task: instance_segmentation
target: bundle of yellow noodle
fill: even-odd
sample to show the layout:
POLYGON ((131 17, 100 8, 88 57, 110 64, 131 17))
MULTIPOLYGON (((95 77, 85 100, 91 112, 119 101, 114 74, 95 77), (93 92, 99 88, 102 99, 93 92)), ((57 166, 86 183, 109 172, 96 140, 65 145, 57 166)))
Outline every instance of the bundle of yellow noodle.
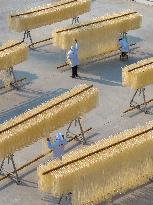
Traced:
POLYGON ((139 61, 136 63, 126 66, 122 69, 122 83, 125 87, 126 86, 130 87, 134 89, 138 89, 144 87, 153 83, 153 58, 149 58, 147 59, 146 59, 139 61))
POLYGON ((29 145, 43 137, 47 138, 49 133, 62 127, 66 124, 77 118, 83 114, 88 112, 96 106, 98 98, 98 90, 92 86, 88 86, 84 84, 77 86, 61 95, 39 106, 20 115, 15 118, 8 121, 0 125, 0 159, 6 156, 11 153, 13 153, 17 150, 29 145))
POLYGON ((59 196, 72 192, 72 205, 78 205, 85 204, 89 202, 98 203, 109 199, 116 194, 123 193, 132 188, 134 188, 148 181, 153 175, 153 148, 153 121, 144 126, 133 128, 97 142, 89 146, 71 152, 63 156, 62 163, 58 160, 51 161, 39 166, 37 170, 39 179, 39 190, 45 192, 50 192, 54 196, 59 196))
POLYGON ((47 25, 49 25, 67 19, 78 16, 79 15, 89 11, 90 9, 91 4, 91 0, 61 0, 61 1, 53 3, 54 4, 49 4, 37 7, 38 8, 33 8, 30 10, 20 13, 11 14, 9 17, 9 28, 17 32, 20 32, 33 29, 47 25))
POLYGON ((57 29, 57 30, 53 32, 53 40, 55 45, 67 51, 69 50, 71 46, 74 41, 74 39, 77 39, 80 45, 79 56, 80 61, 84 61, 88 58, 102 54, 109 53, 118 49, 118 40, 121 32, 122 33, 131 30, 140 28, 142 16, 136 12, 129 11, 125 11, 123 12, 117 13, 105 16, 98 17, 94 19, 84 23, 77 25, 69 26, 61 29, 57 29))
POLYGON ((7 42, 0 47, 0 70, 3 70, 9 68, 26 60, 28 56, 28 48, 27 44, 23 42, 19 42, 14 40, 11 40, 7 42))

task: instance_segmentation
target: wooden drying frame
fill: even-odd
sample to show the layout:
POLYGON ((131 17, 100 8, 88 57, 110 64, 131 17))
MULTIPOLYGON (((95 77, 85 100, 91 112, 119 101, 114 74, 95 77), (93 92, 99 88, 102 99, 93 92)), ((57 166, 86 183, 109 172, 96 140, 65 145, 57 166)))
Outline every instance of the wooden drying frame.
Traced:
MULTIPOLYGON (((43 158, 47 155, 51 153, 52 151, 51 150, 49 151, 48 152, 43 154, 36 157, 35 159, 31 160, 17 169, 16 170, 17 172, 24 169, 25 168, 29 166, 39 160, 43 158)), ((74 139, 78 136, 81 136, 81 133, 79 133, 79 134, 73 137, 69 140, 67 141, 68 143, 74 140, 76 140, 74 139)), ((0 178, 0 181, 2 181, 10 176, 11 174, 8 173, 7 175, 0 178)), ((86 133, 92 130, 92 127, 91 127, 87 129, 83 132, 86 133)), ((14 174, 14 171, 11 173, 14 174)))
POLYGON ((47 10, 53 8, 55 8, 59 6, 65 5, 70 3, 77 2, 77 0, 72 0, 61 4, 59 4, 52 6, 40 9, 34 11, 24 12, 26 13, 21 13, 13 15, 11 15, 11 18, 25 15, 35 13, 41 11, 47 10))
POLYGON ((45 175, 60 169, 69 165, 73 163, 77 162, 93 155, 108 149, 117 145, 119 145, 119 144, 135 138, 139 136, 144 134, 153 130, 153 126, 152 128, 150 128, 144 131, 131 136, 125 139, 119 141, 107 146, 92 152, 83 156, 68 162, 64 164, 58 166, 54 168, 50 169, 49 170, 42 173, 42 175, 45 175))
POLYGON ((13 128, 17 126, 22 123, 23 123, 28 120, 46 111, 64 102, 74 97, 87 90, 88 90, 94 86, 92 85, 91 85, 87 87, 71 96, 52 105, 51 106, 44 109, 37 113, 35 113, 35 114, 28 117, 24 119, 19 122, 12 125, 4 129, 0 130, 0 134, 2 134, 4 132, 8 131, 8 130, 13 128))
MULTIPOLYGON (((113 17, 111 17, 107 19, 97 21, 85 24, 83 24, 78 26, 72 27, 74 28, 69 28, 58 31, 55 33, 59 33, 65 31, 72 30, 77 28, 86 26, 102 22, 118 18, 120 17, 129 15, 137 13, 138 12, 130 12, 127 14, 123 14, 119 16, 113 17)), ((48 39, 41 40, 33 43, 29 45, 29 47, 33 46, 33 45, 47 41, 54 39, 52 38, 46 38, 48 39)), ((65 66, 61 66, 57 67, 57 69, 63 67, 67 66, 68 64, 63 65, 65 66)))
POLYGON ((107 21, 118 18, 125 16, 126 16, 137 13, 138 12, 131 12, 124 14, 116 16, 117 17, 111 17, 107 19, 97 21, 84 24, 80 25, 74 27, 61 30, 57 31, 56 33, 61 33, 62 32, 71 30, 76 29, 82 27, 88 26, 94 24, 107 21))

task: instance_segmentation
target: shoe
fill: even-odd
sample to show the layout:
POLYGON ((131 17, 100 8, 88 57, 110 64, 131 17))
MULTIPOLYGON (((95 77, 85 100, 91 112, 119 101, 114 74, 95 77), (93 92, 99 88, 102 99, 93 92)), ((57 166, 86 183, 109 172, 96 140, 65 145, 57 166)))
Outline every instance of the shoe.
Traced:
POLYGON ((70 76, 73 78, 75 78, 75 76, 70 76))

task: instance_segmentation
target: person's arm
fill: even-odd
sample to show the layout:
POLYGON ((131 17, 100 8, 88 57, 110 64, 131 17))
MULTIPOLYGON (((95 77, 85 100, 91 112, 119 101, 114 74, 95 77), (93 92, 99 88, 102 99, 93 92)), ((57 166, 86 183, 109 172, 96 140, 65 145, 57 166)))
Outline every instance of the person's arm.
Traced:
POLYGON ((79 48, 79 45, 76 39, 75 38, 76 45, 76 49, 78 52, 79 48))
POLYGON ((48 146, 49 149, 53 149, 54 147, 51 143, 49 139, 50 138, 47 138, 47 142, 48 146))

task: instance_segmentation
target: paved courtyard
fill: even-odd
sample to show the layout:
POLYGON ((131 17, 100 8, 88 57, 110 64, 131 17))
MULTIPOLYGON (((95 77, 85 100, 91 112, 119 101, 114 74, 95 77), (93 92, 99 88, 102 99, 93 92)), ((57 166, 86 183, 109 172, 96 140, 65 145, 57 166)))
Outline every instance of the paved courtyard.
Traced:
MULTIPOLYGON (((129 103, 134 91, 129 88, 122 87, 122 67, 144 58, 153 57, 153 6, 147 5, 145 0, 136 0, 139 2, 135 2, 128 0, 93 0, 91 11, 79 17, 81 21, 113 12, 131 9, 137 11, 143 15, 143 20, 141 29, 129 32, 128 36, 130 43, 137 43, 131 49, 128 62, 120 62, 119 55, 115 55, 109 58, 80 67, 79 70, 80 79, 71 79, 71 69, 65 71, 61 70, 57 70, 57 66, 63 64, 65 60, 65 53, 51 44, 39 47, 34 50, 30 50, 29 60, 14 67, 17 78, 23 77, 27 77, 27 84, 19 90, 12 90, 8 92, 0 91, 0 123, 1 123, 29 109, 46 101, 80 83, 92 84, 99 89, 100 93, 99 103, 96 109, 86 115, 83 123, 86 128, 93 127, 92 131, 87 134, 88 141, 91 143, 99 139, 106 138, 111 135, 135 126, 142 125, 146 122, 153 119, 153 104, 148 105, 149 114, 145 114, 137 110, 129 113, 123 116, 123 111, 129 107, 129 103)), ((39 192, 37 184, 37 176, 36 169, 39 164, 49 159, 50 156, 47 157, 30 166, 19 173, 22 181, 21 185, 17 185, 9 179, 0 183, 0 205, 56 205, 58 201, 54 199, 48 194, 43 194, 39 192)), ((22 40, 23 33, 16 33, 9 30, 7 22, 7 18, 9 13, 16 10, 21 10, 50 2, 52 2, 48 0, 1 0, 0 15, 0 44, 10 39, 22 40)), ((153 184, 151 182, 126 194, 114 198, 112 202, 106 204, 125 205, 153 205, 153 184)), ((17 167, 36 157, 44 151, 44 142, 40 141, 15 153, 15 159, 17 167)), ((34 41, 50 37, 52 32, 55 28, 70 24, 71 20, 36 29, 31 32, 34 41)), ((146 90, 146 96, 147 100, 153 98, 153 86, 148 86, 146 90)), ((83 145, 73 142, 66 147, 67 152, 83 145)), ((61 131, 65 132, 65 127, 61 131)), ((67 204, 64 200, 62 204, 67 204)))

